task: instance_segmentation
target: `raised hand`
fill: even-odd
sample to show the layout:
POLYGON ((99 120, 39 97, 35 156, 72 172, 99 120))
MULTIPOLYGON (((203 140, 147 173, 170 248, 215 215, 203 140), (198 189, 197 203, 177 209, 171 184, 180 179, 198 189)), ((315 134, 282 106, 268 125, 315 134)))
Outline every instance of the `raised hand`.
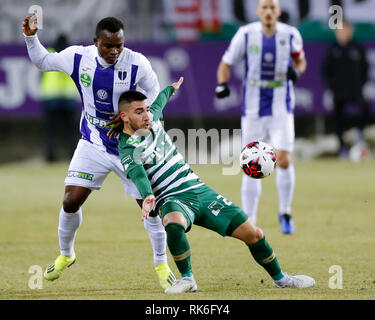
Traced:
POLYGON ((25 18, 23 22, 22 28, 23 32, 26 36, 31 36, 36 34, 38 29, 37 28, 37 22, 38 24, 36 13, 33 13, 33 15, 30 15, 25 18))
POLYGON ((171 95, 175 95, 178 90, 180 87, 184 79, 183 77, 179 77, 181 78, 176 82, 172 83, 171 86, 174 87, 175 90, 173 94, 171 95))

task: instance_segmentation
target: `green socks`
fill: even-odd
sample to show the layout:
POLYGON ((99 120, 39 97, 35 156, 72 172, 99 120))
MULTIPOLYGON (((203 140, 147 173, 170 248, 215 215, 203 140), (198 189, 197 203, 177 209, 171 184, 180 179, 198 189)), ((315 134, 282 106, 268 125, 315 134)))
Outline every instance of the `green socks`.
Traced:
POLYGON ((284 277, 275 254, 273 250, 269 244, 264 237, 256 243, 251 245, 247 244, 252 255, 256 262, 262 266, 270 275, 274 280, 279 280, 284 277))
POLYGON ((168 247, 173 257, 177 267, 182 277, 192 277, 192 272, 190 260, 191 256, 190 246, 186 236, 185 231, 183 225, 176 223, 169 223, 165 228, 167 235, 167 241, 168 247))
MULTIPOLYGON (((169 223, 165 228, 167 235, 167 241, 168 247, 173 257, 177 267, 182 277, 191 277, 192 273, 191 262, 190 263, 191 255, 190 246, 185 233, 183 225, 176 223, 169 223)), ((256 262, 262 266, 274 280, 279 280, 283 278, 283 273, 273 250, 264 237, 263 239, 252 245, 247 244, 252 255, 256 262)))

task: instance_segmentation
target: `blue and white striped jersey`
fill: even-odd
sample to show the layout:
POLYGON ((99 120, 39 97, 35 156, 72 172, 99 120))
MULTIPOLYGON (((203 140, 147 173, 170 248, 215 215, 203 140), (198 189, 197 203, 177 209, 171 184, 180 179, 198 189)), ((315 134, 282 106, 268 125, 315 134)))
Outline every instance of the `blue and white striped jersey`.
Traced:
POLYGON ((222 61, 229 65, 233 65, 245 59, 245 71, 243 83, 243 97, 242 116, 259 117, 292 113, 294 110, 295 99, 292 81, 286 79, 288 66, 292 65, 292 58, 304 55, 302 38, 299 32, 295 27, 282 23, 278 22, 276 26, 276 33, 268 38, 262 31, 262 27, 261 22, 254 22, 240 28, 232 39, 230 44, 223 56, 222 61))
POLYGON ((83 138, 106 152, 118 155, 117 146, 119 140, 107 138, 106 134, 108 130, 105 126, 108 122, 110 116, 118 112, 118 100, 123 91, 141 89, 147 97, 147 102, 150 106, 161 90, 155 73, 146 57, 140 53, 124 48, 115 64, 108 66, 101 64, 102 59, 98 56, 98 51, 96 45, 86 46, 71 46, 58 53, 48 53, 40 43, 36 36, 32 37, 25 37, 30 58, 37 67, 43 71, 61 71, 67 73, 74 81, 80 94, 82 102, 82 113, 80 123, 80 131, 83 138))

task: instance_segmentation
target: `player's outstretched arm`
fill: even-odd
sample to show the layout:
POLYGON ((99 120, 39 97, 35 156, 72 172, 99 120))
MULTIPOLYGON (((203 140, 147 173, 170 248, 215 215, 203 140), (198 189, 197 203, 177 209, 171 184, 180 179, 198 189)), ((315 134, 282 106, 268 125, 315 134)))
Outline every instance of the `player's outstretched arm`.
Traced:
POLYGON ((37 18, 35 13, 32 15, 30 15, 25 18, 23 22, 22 28, 23 32, 26 36, 32 36, 36 34, 38 29, 37 28, 37 22, 38 24, 37 18))
POLYGON ((173 83, 169 86, 162 90, 157 97, 152 105, 151 104, 150 110, 154 117, 154 120, 161 119, 163 116, 162 112, 168 101, 169 101, 170 97, 176 94, 184 80, 184 78, 180 77, 178 81, 173 83))
MULTIPOLYGON (((173 93, 169 94, 165 91, 168 87, 159 93, 158 97, 152 105, 153 110, 158 109, 161 111, 167 102, 170 96, 172 96, 176 94, 184 80, 184 78, 180 77, 178 81, 171 84, 171 85, 174 89, 173 93)), ((107 136, 113 139, 114 139, 122 132, 123 128, 123 123, 120 116, 120 112, 110 117, 110 122, 107 123, 106 127, 111 129, 107 132, 107 136)))
POLYGON ((38 23, 36 14, 35 13, 26 17, 23 22, 22 29, 29 57, 33 64, 39 69, 44 72, 49 71, 60 71, 70 75, 72 74, 74 66, 74 55, 76 51, 79 46, 72 46, 65 49, 58 53, 49 53, 47 49, 41 44, 38 38, 37 31, 37 23, 38 23))

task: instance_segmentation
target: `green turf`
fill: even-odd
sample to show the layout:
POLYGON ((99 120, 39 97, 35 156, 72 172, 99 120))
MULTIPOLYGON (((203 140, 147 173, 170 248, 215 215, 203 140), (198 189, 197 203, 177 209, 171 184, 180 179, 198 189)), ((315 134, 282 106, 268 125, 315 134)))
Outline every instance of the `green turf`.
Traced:
MULTIPOLYGON (((162 299, 241 299, 375 299, 375 163, 371 162, 356 164, 344 161, 321 160, 296 163, 296 186, 293 210, 297 231, 292 237, 281 234, 277 218, 277 195, 275 187, 275 174, 263 181, 263 192, 259 207, 258 223, 277 254, 284 272, 311 275, 316 279, 317 287, 302 290, 274 288, 268 275, 251 257, 246 246, 234 239, 221 237, 213 232, 195 226, 188 235, 193 254, 192 259, 193 269, 199 288, 198 293, 167 296, 162 292, 153 269, 152 252, 148 236, 141 221, 141 214, 134 200, 124 196, 121 182, 114 174, 110 174, 101 191, 94 192, 83 207, 83 223, 78 233, 76 244, 77 263, 71 268, 64 271, 62 278, 54 282, 43 281, 43 289, 30 289, 28 284, 31 276, 28 271, 31 265, 40 265, 44 269, 58 254, 57 223, 64 190, 63 181, 68 164, 36 165, 17 164, 0 166, 0 236, 1 260, 0 299, 162 299), (343 289, 330 289, 328 285, 331 274, 328 269, 333 265, 340 265, 343 271, 343 289)), ((240 204, 240 176, 222 176, 221 166, 207 166, 192 167, 207 184, 235 203, 240 204)), ((177 270, 169 254, 170 264, 177 276, 177 270)))

